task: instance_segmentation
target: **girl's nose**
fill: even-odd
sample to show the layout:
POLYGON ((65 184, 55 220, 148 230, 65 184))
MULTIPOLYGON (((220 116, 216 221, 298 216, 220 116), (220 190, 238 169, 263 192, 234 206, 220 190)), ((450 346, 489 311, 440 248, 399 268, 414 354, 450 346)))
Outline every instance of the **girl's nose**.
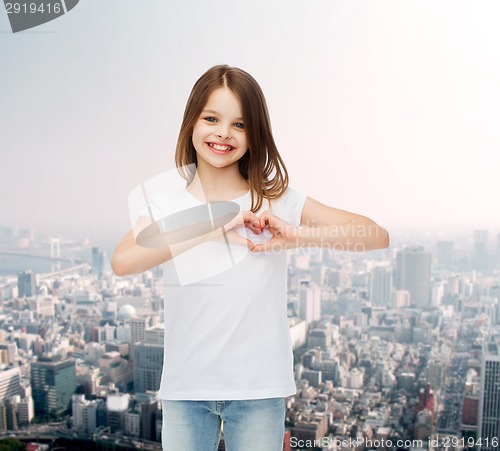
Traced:
POLYGON ((225 139, 229 138, 229 134, 227 130, 226 129, 222 129, 218 131, 217 136, 222 139, 225 139))

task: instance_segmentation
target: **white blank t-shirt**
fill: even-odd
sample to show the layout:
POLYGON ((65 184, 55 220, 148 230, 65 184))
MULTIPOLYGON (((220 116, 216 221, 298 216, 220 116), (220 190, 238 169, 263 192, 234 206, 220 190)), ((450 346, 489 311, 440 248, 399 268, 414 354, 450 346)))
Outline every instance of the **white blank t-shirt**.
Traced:
MULTIPOLYGON (((183 253, 163 265, 165 284, 165 348, 163 369, 159 395, 161 399, 178 400, 239 400, 290 396, 296 392, 293 370, 293 355, 287 317, 287 252, 271 253, 250 253, 245 246, 231 245, 235 255, 228 259, 226 244, 222 240, 217 243, 212 242, 183 253)), ((269 207, 266 201, 258 215, 265 209, 291 224, 299 226, 306 195, 289 187, 280 198, 272 201, 269 207)), ((153 196, 155 219, 204 204, 184 190, 174 194, 153 196)), ((251 209, 251 197, 249 193, 234 200, 244 212, 251 209)))

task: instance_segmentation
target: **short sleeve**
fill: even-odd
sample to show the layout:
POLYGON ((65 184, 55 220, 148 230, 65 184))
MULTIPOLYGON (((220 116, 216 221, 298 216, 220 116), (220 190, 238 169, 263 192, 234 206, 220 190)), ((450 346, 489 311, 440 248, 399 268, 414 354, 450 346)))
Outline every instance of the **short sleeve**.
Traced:
POLYGON ((150 201, 144 206, 139 216, 146 216, 150 217, 153 221, 157 221, 163 217, 167 214, 166 210, 166 206, 168 205, 159 193, 154 193, 151 197, 150 201))
POLYGON ((283 219, 293 225, 299 226, 300 224, 303 209, 307 196, 307 195, 290 187, 288 187, 284 194, 277 199, 271 202, 271 211, 277 216, 283 219))

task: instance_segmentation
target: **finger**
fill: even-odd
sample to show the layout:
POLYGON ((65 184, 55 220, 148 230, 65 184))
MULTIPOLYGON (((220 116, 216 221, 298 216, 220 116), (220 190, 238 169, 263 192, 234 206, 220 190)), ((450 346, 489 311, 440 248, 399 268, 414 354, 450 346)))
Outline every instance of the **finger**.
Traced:
POLYGON ((247 226, 254 223, 258 222, 258 219, 256 215, 251 211, 243 211, 239 213, 238 213, 237 217, 227 225, 231 225, 231 228, 237 225, 243 225, 247 226))
POLYGON ((243 216, 244 220, 253 221, 259 220, 258 219, 258 218, 254 212, 250 211, 244 211, 240 213, 243 216))
POLYGON ((249 221, 253 220, 257 217, 252 213, 254 212, 244 212, 242 211, 237 214, 234 218, 227 223, 225 224, 224 229, 229 230, 240 225, 246 225, 249 221), (252 218, 252 215, 255 216, 255 218, 252 218))
POLYGON ((261 223, 259 219, 257 218, 247 218, 249 219, 245 219, 244 222, 246 226, 260 227, 260 223, 261 223))
POLYGON ((225 240, 227 236, 227 242, 231 243, 232 244, 236 244, 248 247, 250 249, 252 249, 256 246, 249 239, 239 235, 239 234, 234 231, 230 231, 225 234, 225 240))
POLYGON ((248 239, 239 236, 236 238, 237 237, 233 238, 227 240, 232 244, 236 244, 244 246, 252 250, 255 248, 255 245, 248 239))
POLYGON ((245 226, 251 230, 255 234, 259 234, 261 233, 264 226, 259 218, 251 211, 244 211, 246 212, 242 212, 243 222, 245 226))
POLYGON ((262 212, 258 217, 261 223, 261 227, 263 228, 267 225, 276 224, 278 223, 278 219, 275 215, 270 212, 266 210, 267 211, 262 212))
POLYGON ((280 218, 270 212, 266 211, 258 218, 265 221, 265 227, 274 235, 283 235, 289 237, 295 237, 296 233, 296 228, 295 226, 280 218))
POLYGON ((247 239, 246 240, 246 244, 248 248, 252 251, 255 247, 255 246, 251 240, 247 239))
POLYGON ((261 223, 258 219, 251 224, 250 228, 253 232, 255 234, 259 234, 262 232, 263 228, 261 225, 261 223))

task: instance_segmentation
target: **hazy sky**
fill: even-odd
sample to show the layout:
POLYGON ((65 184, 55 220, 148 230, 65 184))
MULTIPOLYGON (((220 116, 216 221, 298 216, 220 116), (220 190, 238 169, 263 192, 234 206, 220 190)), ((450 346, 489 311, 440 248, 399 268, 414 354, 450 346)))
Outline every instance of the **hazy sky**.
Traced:
POLYGON ((143 180, 172 168, 175 144, 186 99, 194 82, 209 66, 224 63, 241 67, 257 78, 267 96, 275 137, 291 176, 291 185, 323 203, 368 215, 384 226, 453 226, 499 228, 500 122, 499 1, 349 0, 274 1, 255 0, 251 2, 183 0, 172 1, 84 0, 65 16, 29 31, 11 34, 4 6, 0 4, 0 226, 29 227, 68 237, 90 237, 93 242, 118 240, 128 227, 128 192, 143 180))

